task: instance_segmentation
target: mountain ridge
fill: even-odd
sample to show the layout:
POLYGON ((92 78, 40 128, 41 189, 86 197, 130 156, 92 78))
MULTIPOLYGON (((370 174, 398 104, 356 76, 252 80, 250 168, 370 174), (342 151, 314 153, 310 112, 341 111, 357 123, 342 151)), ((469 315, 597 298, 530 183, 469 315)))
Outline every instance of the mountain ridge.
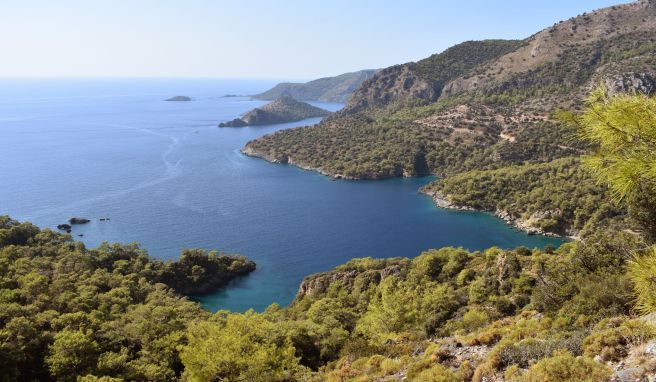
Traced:
POLYGON ((251 96, 256 99, 267 100, 274 100, 284 95, 288 95, 298 100, 305 101, 314 101, 343 103, 347 101, 353 91, 359 87, 361 83, 375 74, 377 70, 371 69, 361 70, 361 71, 345 73, 337 76, 320 78, 304 83, 283 82, 264 92, 251 96))

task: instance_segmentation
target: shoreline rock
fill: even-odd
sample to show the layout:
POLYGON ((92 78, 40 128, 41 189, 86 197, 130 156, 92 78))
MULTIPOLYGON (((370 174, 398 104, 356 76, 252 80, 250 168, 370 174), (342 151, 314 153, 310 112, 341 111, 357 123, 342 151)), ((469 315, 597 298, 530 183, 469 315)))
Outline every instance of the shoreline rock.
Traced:
POLYGON ((71 225, 64 223, 65 224, 61 224, 57 225, 57 229, 61 230, 62 231, 66 231, 64 232, 70 233, 72 229, 71 225))
POLYGON ((68 220, 70 225, 77 225, 86 224, 90 222, 90 221, 91 220, 84 218, 73 217, 68 220))
POLYGON ((226 122, 222 122, 217 126, 222 128, 225 127, 240 127, 249 126, 246 122, 239 118, 236 118, 231 121, 226 122))

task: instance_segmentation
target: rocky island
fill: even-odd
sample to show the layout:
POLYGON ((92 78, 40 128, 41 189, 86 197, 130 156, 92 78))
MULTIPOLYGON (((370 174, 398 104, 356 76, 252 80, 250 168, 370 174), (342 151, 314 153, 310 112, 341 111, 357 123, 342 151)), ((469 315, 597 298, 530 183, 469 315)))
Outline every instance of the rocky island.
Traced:
POLYGON ((219 124, 219 127, 240 127, 250 125, 265 125, 292 122, 315 117, 324 117, 331 113, 328 111, 297 100, 289 96, 283 96, 270 103, 258 108, 256 108, 246 113, 239 118, 219 124))
POLYGON ((167 99, 164 101, 181 102, 185 102, 193 100, 190 97, 186 96, 182 96, 178 95, 167 99))

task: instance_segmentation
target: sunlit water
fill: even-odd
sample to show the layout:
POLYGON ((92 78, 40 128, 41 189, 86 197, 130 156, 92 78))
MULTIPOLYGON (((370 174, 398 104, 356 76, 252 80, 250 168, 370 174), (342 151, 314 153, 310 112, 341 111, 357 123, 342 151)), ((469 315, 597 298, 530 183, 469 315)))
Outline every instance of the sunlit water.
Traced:
MULTIPOLYGON (((417 194, 417 189, 430 179, 397 179, 381 181, 333 181, 315 173, 244 156, 238 151, 247 141, 278 130, 318 122, 314 120, 288 124, 240 128, 216 128, 218 122, 229 120, 263 103, 246 97, 224 98, 225 94, 254 94, 272 86, 274 81, 176 80, 0 80, 0 213, 51 228, 73 216, 93 219, 90 224, 74 227, 73 237, 93 247, 104 241, 139 242, 154 258, 175 259, 183 247, 213 248, 244 255, 257 262, 258 270, 218 293, 198 298, 208 309, 261 310, 275 301, 284 305, 292 300, 304 275, 327 270, 354 257, 415 256, 426 249, 444 246, 462 246, 476 251, 490 246, 512 247, 522 245, 534 247, 561 243, 557 239, 526 235, 515 231, 488 214, 435 209, 429 197, 417 194), (193 102, 163 102, 174 94, 192 96, 193 102), (109 216, 107 223, 97 220, 109 216)), ((334 111, 342 105, 314 103, 334 111)))

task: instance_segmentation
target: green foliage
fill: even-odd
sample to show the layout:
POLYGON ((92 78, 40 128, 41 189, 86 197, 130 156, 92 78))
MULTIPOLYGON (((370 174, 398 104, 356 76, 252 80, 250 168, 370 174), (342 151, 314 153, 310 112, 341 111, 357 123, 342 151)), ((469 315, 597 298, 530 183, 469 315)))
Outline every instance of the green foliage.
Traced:
POLYGON ((235 381, 270 382, 295 380, 304 373, 304 369, 300 367, 294 354, 295 350, 284 330, 277 324, 267 321, 263 316, 250 312, 242 315, 219 312, 215 315, 213 320, 193 323, 188 328, 188 344, 182 349, 181 358, 185 366, 185 378, 194 382, 224 381, 228 382, 235 381))
POLYGON ((590 382, 607 381, 610 377, 610 371, 607 367, 588 358, 579 357, 575 357, 565 351, 550 358, 546 358, 540 361, 531 367, 521 380, 525 382, 556 382, 573 381, 590 382))
POLYGON ((582 136, 596 147, 595 154, 585 157, 585 163, 597 178, 609 185, 614 196, 618 199, 631 198, 642 183, 653 186, 647 191, 656 194, 653 181, 656 177, 656 111, 656 99, 642 95, 618 95, 611 97, 603 90, 596 90, 588 100, 585 110, 574 118, 580 127, 582 136))
POLYGON ((464 74, 479 65, 501 56, 516 49, 524 44, 521 40, 485 40, 483 41, 469 41, 458 44, 440 53, 435 54, 412 65, 412 68, 423 78, 430 80, 436 88, 442 88, 446 82, 464 74))
POLYGON ((363 179, 376 179, 400 176, 412 176, 434 174, 442 176, 470 170, 498 168, 512 164, 547 161, 578 154, 583 146, 567 138, 575 132, 566 126, 561 126, 538 115, 533 118, 534 112, 505 110, 487 110, 487 106, 475 104, 467 105, 471 110, 461 117, 450 117, 453 121, 444 125, 417 123, 418 119, 434 115, 459 114, 458 108, 444 105, 449 99, 431 105, 417 108, 395 110, 393 105, 385 109, 367 110, 340 118, 331 118, 319 125, 287 129, 247 142, 246 151, 271 160, 287 163, 291 160, 300 166, 320 170, 332 175, 363 179), (501 127, 494 119, 498 117, 503 119, 517 140, 512 143, 499 138, 501 127), (457 133, 454 129, 461 119, 474 119, 470 133, 457 133), (527 114, 529 121, 525 124, 513 122, 514 114, 527 114), (480 114, 486 114, 486 121, 480 123, 475 120, 480 114))
POLYGON ((72 380, 84 376, 85 380, 106 377, 121 378, 128 380, 168 381, 178 379, 183 369, 178 348, 186 339, 186 327, 193 319, 205 319, 208 315, 199 305, 181 297, 170 288, 192 289, 207 281, 202 276, 194 280, 194 275, 216 272, 223 282, 237 274, 242 274, 244 267, 251 263, 239 257, 222 256, 197 250, 185 251, 180 263, 155 261, 135 245, 104 244, 96 249, 87 250, 82 243, 72 241, 70 236, 39 229, 28 223, 19 223, 6 217, 0 217, 0 379, 8 381, 21 380, 72 380))
MULTIPOLYGON (((504 371, 519 376, 520 370, 564 350, 576 354, 621 354, 650 335, 631 321, 610 327, 600 323, 586 339, 586 329, 607 318, 630 313, 632 299, 625 271, 627 255, 640 243, 629 234, 594 234, 585 242, 567 244, 545 252, 523 248, 512 250, 491 248, 483 252, 470 252, 456 247, 430 250, 413 259, 355 259, 328 272, 307 277, 295 302, 285 309, 274 305, 261 314, 220 312, 211 316, 161 282, 180 279, 197 286, 204 274, 193 267, 223 264, 225 257, 201 251, 186 251, 178 264, 154 261, 136 246, 104 245, 90 251, 66 236, 5 219, 0 234, 13 244, 0 248, 0 361, 4 380, 109 380, 113 378, 150 381, 193 380, 301 381, 310 378, 329 381, 359 380, 407 373, 409 380, 476 380, 504 371), (466 362, 449 368, 454 352, 438 338, 450 338, 468 346, 486 346, 492 350, 473 366, 466 362), (609 343, 609 337, 623 340, 609 343)), ((562 368, 579 370, 583 361, 566 359, 562 368)), ((238 270, 245 262, 235 258, 238 270)))
POLYGON ((271 89, 259 94, 253 96, 253 98, 267 100, 274 100, 284 95, 288 95, 293 97, 298 100, 307 101, 340 102, 345 102, 353 91, 364 81, 374 75, 377 70, 361 70, 361 71, 350 73, 346 73, 333 77, 326 77, 304 83, 280 83, 271 89))
POLYGON ((597 185, 592 177, 580 167, 580 162, 573 158, 565 158, 542 164, 531 164, 512 166, 494 170, 472 171, 448 177, 424 187, 423 191, 431 194, 436 193, 446 198, 453 204, 486 211, 506 211, 512 218, 527 221, 534 227, 546 231, 560 234, 577 233, 588 225, 594 227, 604 224, 606 219, 617 219, 623 214, 622 210, 609 203, 605 187, 597 185))
POLYGON ((656 194, 656 120, 656 98, 639 95, 620 95, 610 96, 604 89, 597 89, 587 101, 585 109, 579 113, 568 117, 580 130, 581 137, 591 143, 595 149, 593 154, 584 158, 585 165, 600 182, 608 185, 615 200, 624 201, 628 204, 631 217, 639 224, 645 237, 650 241, 656 240, 656 205, 654 201, 656 194))
POLYGON ((656 247, 652 247, 643 255, 637 255, 633 260, 629 262, 629 269, 628 273, 629 277, 633 283, 636 293, 636 308, 643 313, 651 313, 656 312, 656 247))
POLYGON ((583 345, 584 353, 591 357, 598 355, 605 361, 618 361, 627 355, 630 346, 635 346, 643 344, 656 337, 656 327, 644 321, 633 319, 633 320, 622 317, 616 317, 618 318, 606 319, 597 324, 591 334, 585 338, 583 345))
MULTIPOLYGON (((656 238, 656 205, 653 201, 656 195, 656 111, 656 98, 648 97, 644 95, 623 95, 609 96, 604 90, 597 90, 587 101, 586 107, 580 114, 569 116, 571 120, 579 126, 583 138, 591 142, 595 147, 595 153, 585 158, 585 163, 599 181, 608 184, 616 200, 626 200, 629 205, 629 210, 642 229, 643 236, 652 243, 656 238)), ((652 247, 642 254, 637 252, 629 267, 629 277, 634 284, 637 298, 637 309, 647 313, 656 311, 656 278, 656 248, 652 247)))
POLYGON ((229 256, 222 253, 220 254, 214 251, 209 252, 201 249, 184 249, 178 261, 166 264, 165 273, 161 278, 161 282, 163 282, 182 294, 201 294, 211 292, 226 284, 235 277, 245 275, 255 270, 256 264, 241 256, 229 256))
POLYGON ((45 360, 48 365, 52 375, 59 380, 64 381, 75 381, 77 375, 83 375, 94 369, 98 350, 98 345, 91 336, 80 331, 63 330, 55 335, 53 344, 49 346, 49 354, 45 360))

